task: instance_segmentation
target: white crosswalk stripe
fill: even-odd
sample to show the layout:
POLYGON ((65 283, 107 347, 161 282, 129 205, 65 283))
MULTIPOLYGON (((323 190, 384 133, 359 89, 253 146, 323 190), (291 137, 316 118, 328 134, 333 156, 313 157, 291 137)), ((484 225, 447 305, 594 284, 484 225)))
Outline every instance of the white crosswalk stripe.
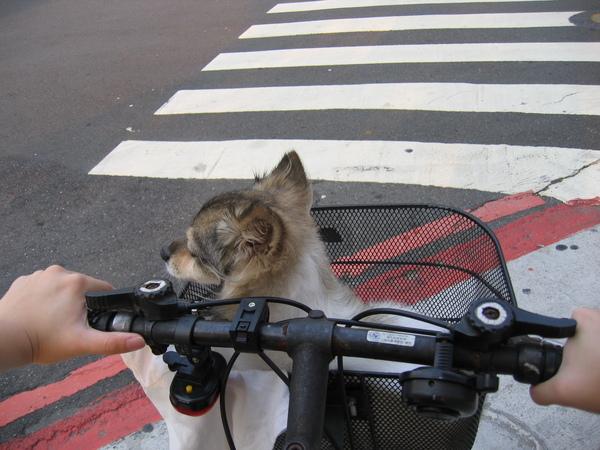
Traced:
POLYGON ((130 175, 143 177, 221 179, 248 179, 281 158, 285 151, 296 149, 305 159, 320 162, 308 168, 311 178, 322 180, 417 184, 464 189, 476 188, 481 190, 511 194, 530 190, 570 201, 575 185, 584 198, 596 197, 598 185, 592 181, 600 179, 599 157, 595 151, 574 149, 496 145, 452 144, 392 141, 272 140, 244 140, 211 142, 127 141, 122 143, 101 163, 93 169, 92 174, 130 175), (572 180, 582 167, 589 167, 589 173, 572 180), (557 179, 564 180, 558 183, 552 182, 557 179), (246 163, 239 164, 240 159, 246 163))
POLYGON ((600 86, 562 85, 480 85, 460 83, 381 83, 377 84, 298 86, 289 86, 200 90, 183 90, 176 93, 156 114, 184 114, 269 111, 356 109, 362 110, 379 109, 479 112, 502 112, 551 114, 600 115, 600 86))
POLYGON ((568 42, 538 43, 521 43, 439 44, 393 45, 333 47, 273 50, 221 53, 202 70, 206 71, 256 69, 284 67, 330 66, 343 65, 381 64, 433 63, 454 62, 514 62, 518 61, 589 62, 600 62, 600 43, 572 43, 568 42))
POLYGON ((314 179, 414 184, 509 193, 531 190, 562 200, 600 197, 600 157, 593 139, 600 114, 600 87, 597 82, 551 78, 545 82, 547 75, 568 68, 597 69, 600 61, 600 43, 587 38, 585 43, 559 30, 580 30, 570 19, 580 11, 552 11, 555 1, 519 0, 515 4, 540 3, 549 10, 524 13, 514 4, 515 12, 481 12, 482 5, 498 5, 493 1, 456 0, 442 3, 479 3, 479 11, 471 14, 435 14, 436 0, 322 0, 316 1, 281 3, 268 11, 278 22, 253 25, 238 40, 242 50, 223 52, 202 69, 208 85, 176 92, 156 113, 156 117, 184 118, 199 114, 224 128, 220 139, 125 140, 89 173, 97 175, 217 179, 245 179, 252 176, 248 161, 257 172, 272 165, 284 150, 298 149, 314 179), (483 133, 490 123, 507 134, 515 123, 542 140, 545 134, 557 133, 561 122, 579 124, 583 134, 580 148, 565 139, 561 144, 504 142, 502 137, 473 138, 463 143, 411 139, 411 127, 402 125, 402 138, 379 140, 351 140, 336 130, 344 128, 335 116, 322 116, 328 111, 349 114, 360 123, 362 115, 376 114, 379 120, 402 111, 404 122, 419 112, 434 132, 443 113, 443 123, 456 121, 458 128, 467 115, 483 133), (293 112, 293 122, 325 123, 327 132, 312 136, 307 125, 301 137, 285 128, 293 112), (411 41, 411 32, 425 33, 429 30, 456 33, 450 42, 439 41, 439 36, 424 44, 411 41), (431 81, 413 79, 410 72, 424 64, 441 74, 431 81), (398 15, 361 17, 362 13, 380 7, 397 8, 398 15), (237 124, 246 122, 252 116, 262 128, 238 135, 237 124), (350 76, 350 81, 329 83, 329 74, 337 68, 350 76), (305 14, 328 10, 328 19, 302 20, 305 14), (419 14, 402 15, 402 6, 425 7, 419 14), (533 76, 524 64, 539 64, 533 76), (374 74, 386 73, 386 80, 371 79, 374 74), (523 30, 523 41, 509 31, 523 30), (342 17, 350 10, 357 17, 342 17))
POLYGON ((574 26, 568 19, 579 12, 574 12, 525 13, 468 14, 462 15, 437 15, 376 17, 320 20, 311 21, 255 25, 241 35, 240 39, 292 36, 333 33, 374 32, 418 30, 443 29, 489 29, 508 28, 512 29, 525 28, 569 27, 574 26))
MULTIPOLYGON (((314 11, 334 9, 361 8, 383 6, 396 6, 417 5, 440 4, 457 4, 480 3, 502 3, 502 1, 496 0, 317 0, 315 1, 297 2, 281 3, 273 7, 268 13, 283 13, 307 11, 314 11)), ((559 0, 510 0, 514 2, 556 1, 559 0)))

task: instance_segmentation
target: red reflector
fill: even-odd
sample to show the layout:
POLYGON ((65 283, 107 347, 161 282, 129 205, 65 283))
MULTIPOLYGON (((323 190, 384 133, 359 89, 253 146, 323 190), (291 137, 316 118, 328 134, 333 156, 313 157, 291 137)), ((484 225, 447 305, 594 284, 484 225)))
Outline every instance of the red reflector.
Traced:
POLYGON ((186 415, 194 417, 197 417, 205 414, 210 411, 217 401, 219 397, 218 395, 213 402, 209 407, 199 410, 194 411, 194 410, 189 409, 178 406, 173 406, 174 409, 180 413, 186 415))

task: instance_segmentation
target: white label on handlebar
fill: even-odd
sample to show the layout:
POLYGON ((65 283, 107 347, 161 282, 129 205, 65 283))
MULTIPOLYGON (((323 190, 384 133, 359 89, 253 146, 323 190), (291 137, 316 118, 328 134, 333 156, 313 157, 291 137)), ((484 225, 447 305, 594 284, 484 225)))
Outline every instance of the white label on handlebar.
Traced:
POLYGON ((393 333, 378 331, 368 331, 367 336, 367 341, 401 346, 406 346, 410 347, 414 346, 415 342, 415 336, 413 335, 397 333, 393 333))

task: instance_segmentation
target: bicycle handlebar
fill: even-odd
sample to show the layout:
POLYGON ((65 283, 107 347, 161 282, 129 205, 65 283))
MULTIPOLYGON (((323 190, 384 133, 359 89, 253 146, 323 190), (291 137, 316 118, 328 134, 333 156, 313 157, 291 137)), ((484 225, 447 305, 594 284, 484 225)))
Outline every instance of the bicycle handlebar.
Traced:
POLYGON ((198 386, 206 391, 200 406, 191 406, 181 388, 171 386, 171 401, 176 408, 203 410, 211 406, 218 395, 218 384, 213 379, 223 377, 224 365, 221 354, 213 358, 209 347, 232 348, 238 352, 255 353, 275 351, 288 353, 293 362, 293 376, 291 380, 286 449, 309 449, 318 448, 324 416, 329 366, 334 357, 356 357, 415 364, 423 367, 400 374, 403 400, 423 415, 439 419, 466 417, 474 414, 480 393, 495 392, 498 388, 497 374, 512 375, 517 381, 534 384, 547 380, 559 370, 563 347, 542 339, 523 336, 531 332, 543 337, 567 337, 574 334, 575 322, 569 319, 554 319, 530 313, 496 299, 483 299, 474 303, 461 321, 455 325, 444 324, 448 331, 385 328, 377 324, 330 320, 321 311, 311 310, 306 317, 275 323, 267 323, 269 298, 241 299, 235 319, 230 322, 204 320, 200 315, 184 313, 191 306, 178 304, 173 293, 155 280, 139 286, 158 290, 150 295, 143 289, 88 294, 89 321, 94 328, 104 331, 126 331, 141 334, 156 354, 164 353, 169 345, 174 345, 181 357, 164 355, 170 369, 181 371, 184 385, 202 377, 198 386), (212 375, 213 383, 206 383, 212 375))
MULTIPOLYGON (((455 368, 479 372, 513 375, 517 381, 529 384, 536 384, 547 380, 558 372, 562 356, 562 346, 546 340, 529 337, 521 337, 486 352, 455 346, 452 357, 455 368)), ((335 326, 327 334, 332 357, 342 356, 375 359, 433 366, 438 337, 432 336, 382 332, 403 342, 412 341, 411 345, 377 341, 372 338, 373 330, 335 326)), ((140 334, 149 342, 160 345, 182 345, 178 336, 181 327, 180 319, 160 321, 150 321, 129 312, 105 312, 96 316, 92 324, 97 329, 104 331, 124 331, 140 334)), ((305 333, 296 331, 300 324, 310 319, 314 320, 319 318, 316 313, 305 318, 295 319, 285 323, 269 323, 261 325, 258 340, 260 349, 291 353, 295 345, 289 341, 296 335, 305 333)), ((234 348, 230 331, 232 322, 218 322, 199 320, 197 316, 189 316, 195 318, 191 332, 191 347, 206 346, 228 348, 234 348)))

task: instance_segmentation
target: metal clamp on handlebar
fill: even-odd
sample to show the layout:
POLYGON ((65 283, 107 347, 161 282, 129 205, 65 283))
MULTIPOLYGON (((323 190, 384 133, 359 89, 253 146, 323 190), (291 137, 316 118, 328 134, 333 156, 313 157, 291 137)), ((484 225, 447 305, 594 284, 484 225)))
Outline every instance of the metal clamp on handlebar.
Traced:
POLYGON ((459 370, 453 369, 453 360, 452 356, 454 347, 451 334, 439 334, 436 340, 434 367, 423 367, 400 374, 400 380, 402 384, 402 397, 403 401, 421 415, 432 419, 445 420, 452 420, 468 417, 474 414, 478 407, 480 394, 496 392, 499 386, 499 380, 497 376, 492 374, 467 374, 459 370))
POLYGON ((266 298, 248 298, 241 301, 230 327, 230 335, 234 344, 233 347, 237 352, 254 353, 258 353, 262 351, 259 346, 258 337, 259 326, 263 323, 268 321, 269 317, 269 310, 266 298))

